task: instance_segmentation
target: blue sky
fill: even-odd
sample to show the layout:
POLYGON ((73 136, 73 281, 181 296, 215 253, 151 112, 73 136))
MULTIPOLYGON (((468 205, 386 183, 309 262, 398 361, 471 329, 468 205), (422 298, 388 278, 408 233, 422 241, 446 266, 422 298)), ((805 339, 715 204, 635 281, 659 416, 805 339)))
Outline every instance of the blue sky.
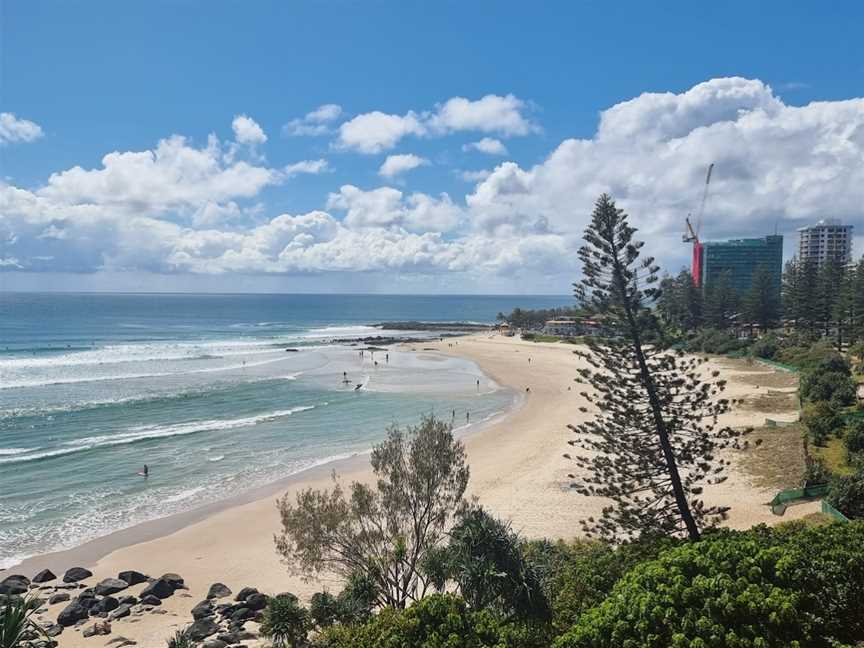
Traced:
POLYGON ((703 228, 705 238, 754 235, 780 229, 792 244, 794 228, 819 217, 837 216, 858 225, 864 203, 864 108, 860 101, 864 59, 860 35, 864 7, 858 3, 660 3, 371 2, 54 2, 5 0, 2 4, 0 111, 10 116, 0 143, 0 288, 59 289, 449 292, 567 292, 578 271, 574 253, 596 193, 609 190, 628 209, 661 263, 673 271, 686 262, 688 251, 680 242, 681 221, 697 202, 705 165, 716 162, 716 183, 703 228), (293 121, 329 104, 316 120, 293 121), (300 126, 319 135, 291 136, 300 126))

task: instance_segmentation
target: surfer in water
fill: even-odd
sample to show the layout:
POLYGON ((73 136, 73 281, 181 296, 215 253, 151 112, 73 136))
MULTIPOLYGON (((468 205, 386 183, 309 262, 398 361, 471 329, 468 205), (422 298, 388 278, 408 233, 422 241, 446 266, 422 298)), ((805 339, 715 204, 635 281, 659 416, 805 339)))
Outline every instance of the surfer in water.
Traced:
POLYGON ((149 468, 147 464, 144 464, 142 471, 138 473, 140 475, 146 478, 149 476, 149 468))

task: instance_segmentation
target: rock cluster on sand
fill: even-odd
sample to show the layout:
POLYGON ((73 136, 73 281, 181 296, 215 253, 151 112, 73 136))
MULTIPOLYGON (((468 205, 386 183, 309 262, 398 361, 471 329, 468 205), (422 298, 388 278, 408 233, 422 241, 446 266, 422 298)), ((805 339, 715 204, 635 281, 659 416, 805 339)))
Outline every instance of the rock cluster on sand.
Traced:
MULTIPOLYGON (((61 582, 51 583, 59 579, 51 570, 42 570, 31 579, 22 575, 9 575, 0 582, 0 603, 5 598, 25 595, 32 590, 38 590, 42 604, 35 618, 43 633, 31 632, 26 637, 20 648, 56 648, 58 642, 53 639, 65 632, 78 632, 99 647, 98 637, 110 635, 114 624, 134 623, 143 614, 169 614, 162 606, 163 601, 188 588, 180 574, 167 573, 155 579, 137 571, 121 571, 116 578, 105 578, 92 585, 86 582, 94 574, 84 567, 72 567, 65 572, 61 582)), ((226 585, 218 581, 209 587, 205 597, 191 609, 191 622, 183 627, 188 637, 202 648, 242 647, 242 642, 257 639, 258 635, 245 627, 248 622, 260 622, 269 599, 254 587, 244 587, 230 601, 233 591, 226 585)), ((115 636, 103 645, 115 648, 137 645, 135 641, 122 636, 115 636)), ((182 592, 178 595, 189 597, 190 593, 182 592)))

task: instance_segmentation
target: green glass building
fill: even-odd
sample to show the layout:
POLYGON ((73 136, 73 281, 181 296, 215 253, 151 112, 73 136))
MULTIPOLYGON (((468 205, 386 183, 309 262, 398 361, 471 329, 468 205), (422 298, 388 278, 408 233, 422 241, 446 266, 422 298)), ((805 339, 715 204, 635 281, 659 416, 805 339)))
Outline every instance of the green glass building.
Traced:
POLYGON ((759 267, 765 267, 771 274, 778 298, 780 294, 782 277, 783 245, 783 235, 771 235, 761 238, 736 239, 726 241, 702 243, 703 249, 701 285, 707 288, 721 276, 726 273, 733 288, 742 296, 751 288, 753 275, 759 267))

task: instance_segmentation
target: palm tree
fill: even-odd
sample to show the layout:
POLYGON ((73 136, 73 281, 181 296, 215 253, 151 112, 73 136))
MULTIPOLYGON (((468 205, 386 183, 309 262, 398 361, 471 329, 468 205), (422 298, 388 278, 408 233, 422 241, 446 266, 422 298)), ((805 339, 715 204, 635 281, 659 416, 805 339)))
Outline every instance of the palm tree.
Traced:
POLYGON ((42 628, 31 617, 42 604, 38 599, 30 597, 8 596, 0 609, 0 648, 18 648, 30 630, 44 635, 42 628))

